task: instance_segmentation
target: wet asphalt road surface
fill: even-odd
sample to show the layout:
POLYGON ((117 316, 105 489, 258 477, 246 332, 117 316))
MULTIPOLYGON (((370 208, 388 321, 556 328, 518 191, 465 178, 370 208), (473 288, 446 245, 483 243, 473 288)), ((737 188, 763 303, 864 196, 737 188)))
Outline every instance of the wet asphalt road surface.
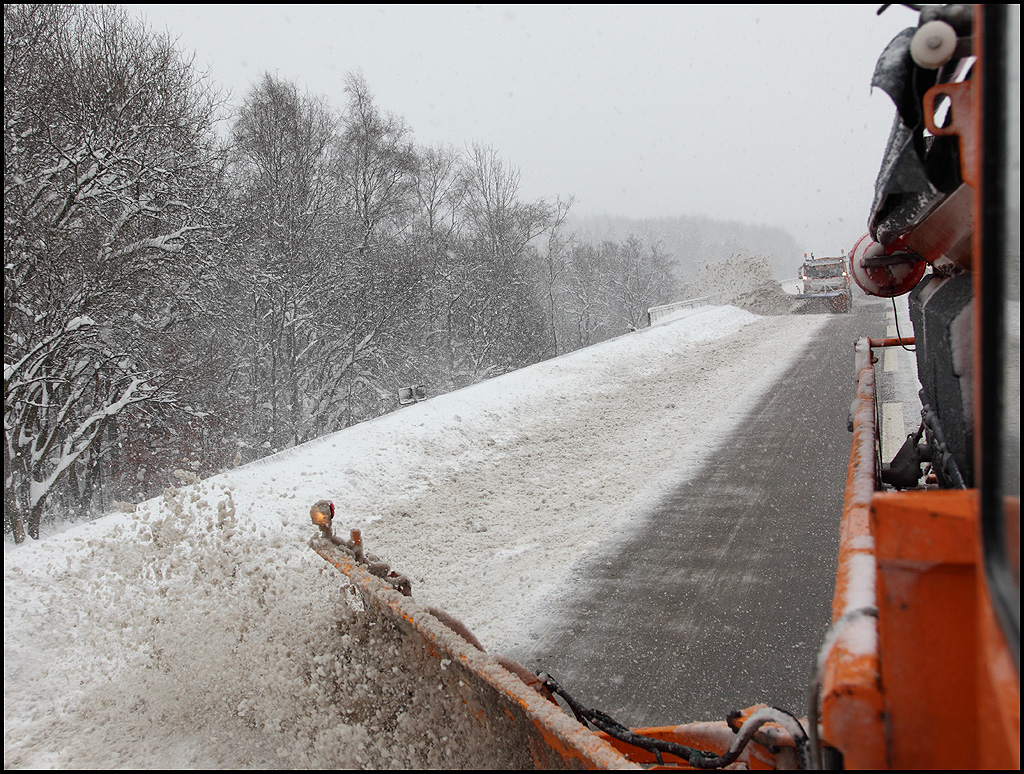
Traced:
POLYGON ((807 687, 819 642, 828 628, 850 437, 846 419, 854 391, 853 342, 862 335, 885 335, 885 304, 859 299, 852 313, 833 316, 804 354, 701 469, 682 482, 658 504, 639 530, 586 568, 580 594, 565 596, 549 610, 542 635, 526 652, 508 653, 532 669, 548 671, 582 704, 601 709, 628 726, 655 726, 724 718, 729 711, 764 702, 805 716, 807 687))

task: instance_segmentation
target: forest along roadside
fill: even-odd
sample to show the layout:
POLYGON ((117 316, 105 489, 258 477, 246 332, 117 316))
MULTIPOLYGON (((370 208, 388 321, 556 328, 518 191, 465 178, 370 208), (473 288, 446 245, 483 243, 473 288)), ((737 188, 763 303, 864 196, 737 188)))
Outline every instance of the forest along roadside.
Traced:
POLYGON ((411 577, 418 601, 442 607, 463 620, 490 650, 506 652, 523 648, 526 628, 535 622, 550 598, 589 582, 583 575, 585 559, 621 542, 648 517, 649 509, 683 478, 694 473, 814 337, 826 318, 808 315, 757 318, 730 337, 681 347, 669 357, 631 359, 627 354, 594 376, 586 390, 550 397, 539 405, 523 405, 518 432, 417 495, 393 500, 391 510, 363 529, 366 545, 411 577))
POLYGON ((860 302, 854 314, 830 316, 769 391, 744 407, 748 410, 695 474, 680 468, 678 483, 636 520, 637 528, 619 545, 606 550, 583 571, 586 583, 549 600, 544 619, 530 628, 528 639, 510 653, 532 669, 549 671, 583 704, 601 708, 629 726, 672 725, 688 721, 725 719, 727 712, 763 702, 802 714, 815 654, 829 623, 843 494, 850 439, 846 423, 853 386, 853 343, 857 336, 884 334, 884 307, 860 302))

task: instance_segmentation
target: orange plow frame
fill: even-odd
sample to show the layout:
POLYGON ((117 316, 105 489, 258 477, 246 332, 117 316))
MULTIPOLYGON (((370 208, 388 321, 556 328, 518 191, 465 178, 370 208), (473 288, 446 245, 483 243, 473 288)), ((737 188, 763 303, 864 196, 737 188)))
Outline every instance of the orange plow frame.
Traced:
MULTIPOLYGON (((1020 768, 1019 683, 1014 663, 989 603, 980 538, 978 492, 971 490, 875 492, 876 411, 872 349, 914 341, 861 339, 857 345, 858 389, 851 408, 854 435, 849 463, 833 615, 836 634, 825 660, 822 706, 824 740, 843 754, 846 769, 906 768, 1020 768)), ((1019 514, 1019 498, 1006 503, 1019 514)))

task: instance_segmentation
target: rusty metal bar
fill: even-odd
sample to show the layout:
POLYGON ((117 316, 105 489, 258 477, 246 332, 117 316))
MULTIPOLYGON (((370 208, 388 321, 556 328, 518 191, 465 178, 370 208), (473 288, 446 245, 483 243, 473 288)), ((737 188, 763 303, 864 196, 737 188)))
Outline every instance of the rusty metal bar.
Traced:
POLYGON ((871 348, 880 348, 896 346, 913 346, 915 343, 915 337, 904 337, 902 338, 895 338, 867 339, 871 348))

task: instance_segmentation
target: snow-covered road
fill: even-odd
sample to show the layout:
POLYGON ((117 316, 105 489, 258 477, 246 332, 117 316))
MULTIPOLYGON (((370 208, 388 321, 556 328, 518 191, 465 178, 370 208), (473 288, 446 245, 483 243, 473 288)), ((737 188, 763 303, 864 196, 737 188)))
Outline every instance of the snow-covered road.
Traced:
POLYGON ((489 649, 501 650, 514 645, 546 594, 573 579, 574 565, 624 530, 638 528, 637 520, 666 490, 694 471, 790 363, 803 338, 817 330, 824 317, 780 317, 759 319, 728 309, 696 309, 676 324, 648 329, 582 353, 512 374, 479 393, 500 402, 483 410, 490 423, 459 410, 439 434, 446 435, 468 421, 484 433, 467 439, 463 460, 441 480, 401 494, 364 531, 364 541, 412 576, 418 599, 444 607, 465 621, 489 649))
POLYGON ((336 528, 360 527, 367 546, 411 577, 417 600, 446 608, 467 623, 491 651, 512 647, 535 613, 538 601, 562 585, 586 582, 577 573, 587 556, 636 525, 636 516, 668 486, 691 473, 800 352, 825 319, 817 316, 756 317, 731 307, 688 310, 682 318, 413 406, 198 484, 169 487, 164 497, 34 544, 5 550, 5 767, 197 767, 458 766, 466 743, 448 743, 440 701, 409 702, 418 677, 404 668, 402 651, 343 599, 341 577, 307 548, 310 504, 325 497, 337 504, 336 528))

